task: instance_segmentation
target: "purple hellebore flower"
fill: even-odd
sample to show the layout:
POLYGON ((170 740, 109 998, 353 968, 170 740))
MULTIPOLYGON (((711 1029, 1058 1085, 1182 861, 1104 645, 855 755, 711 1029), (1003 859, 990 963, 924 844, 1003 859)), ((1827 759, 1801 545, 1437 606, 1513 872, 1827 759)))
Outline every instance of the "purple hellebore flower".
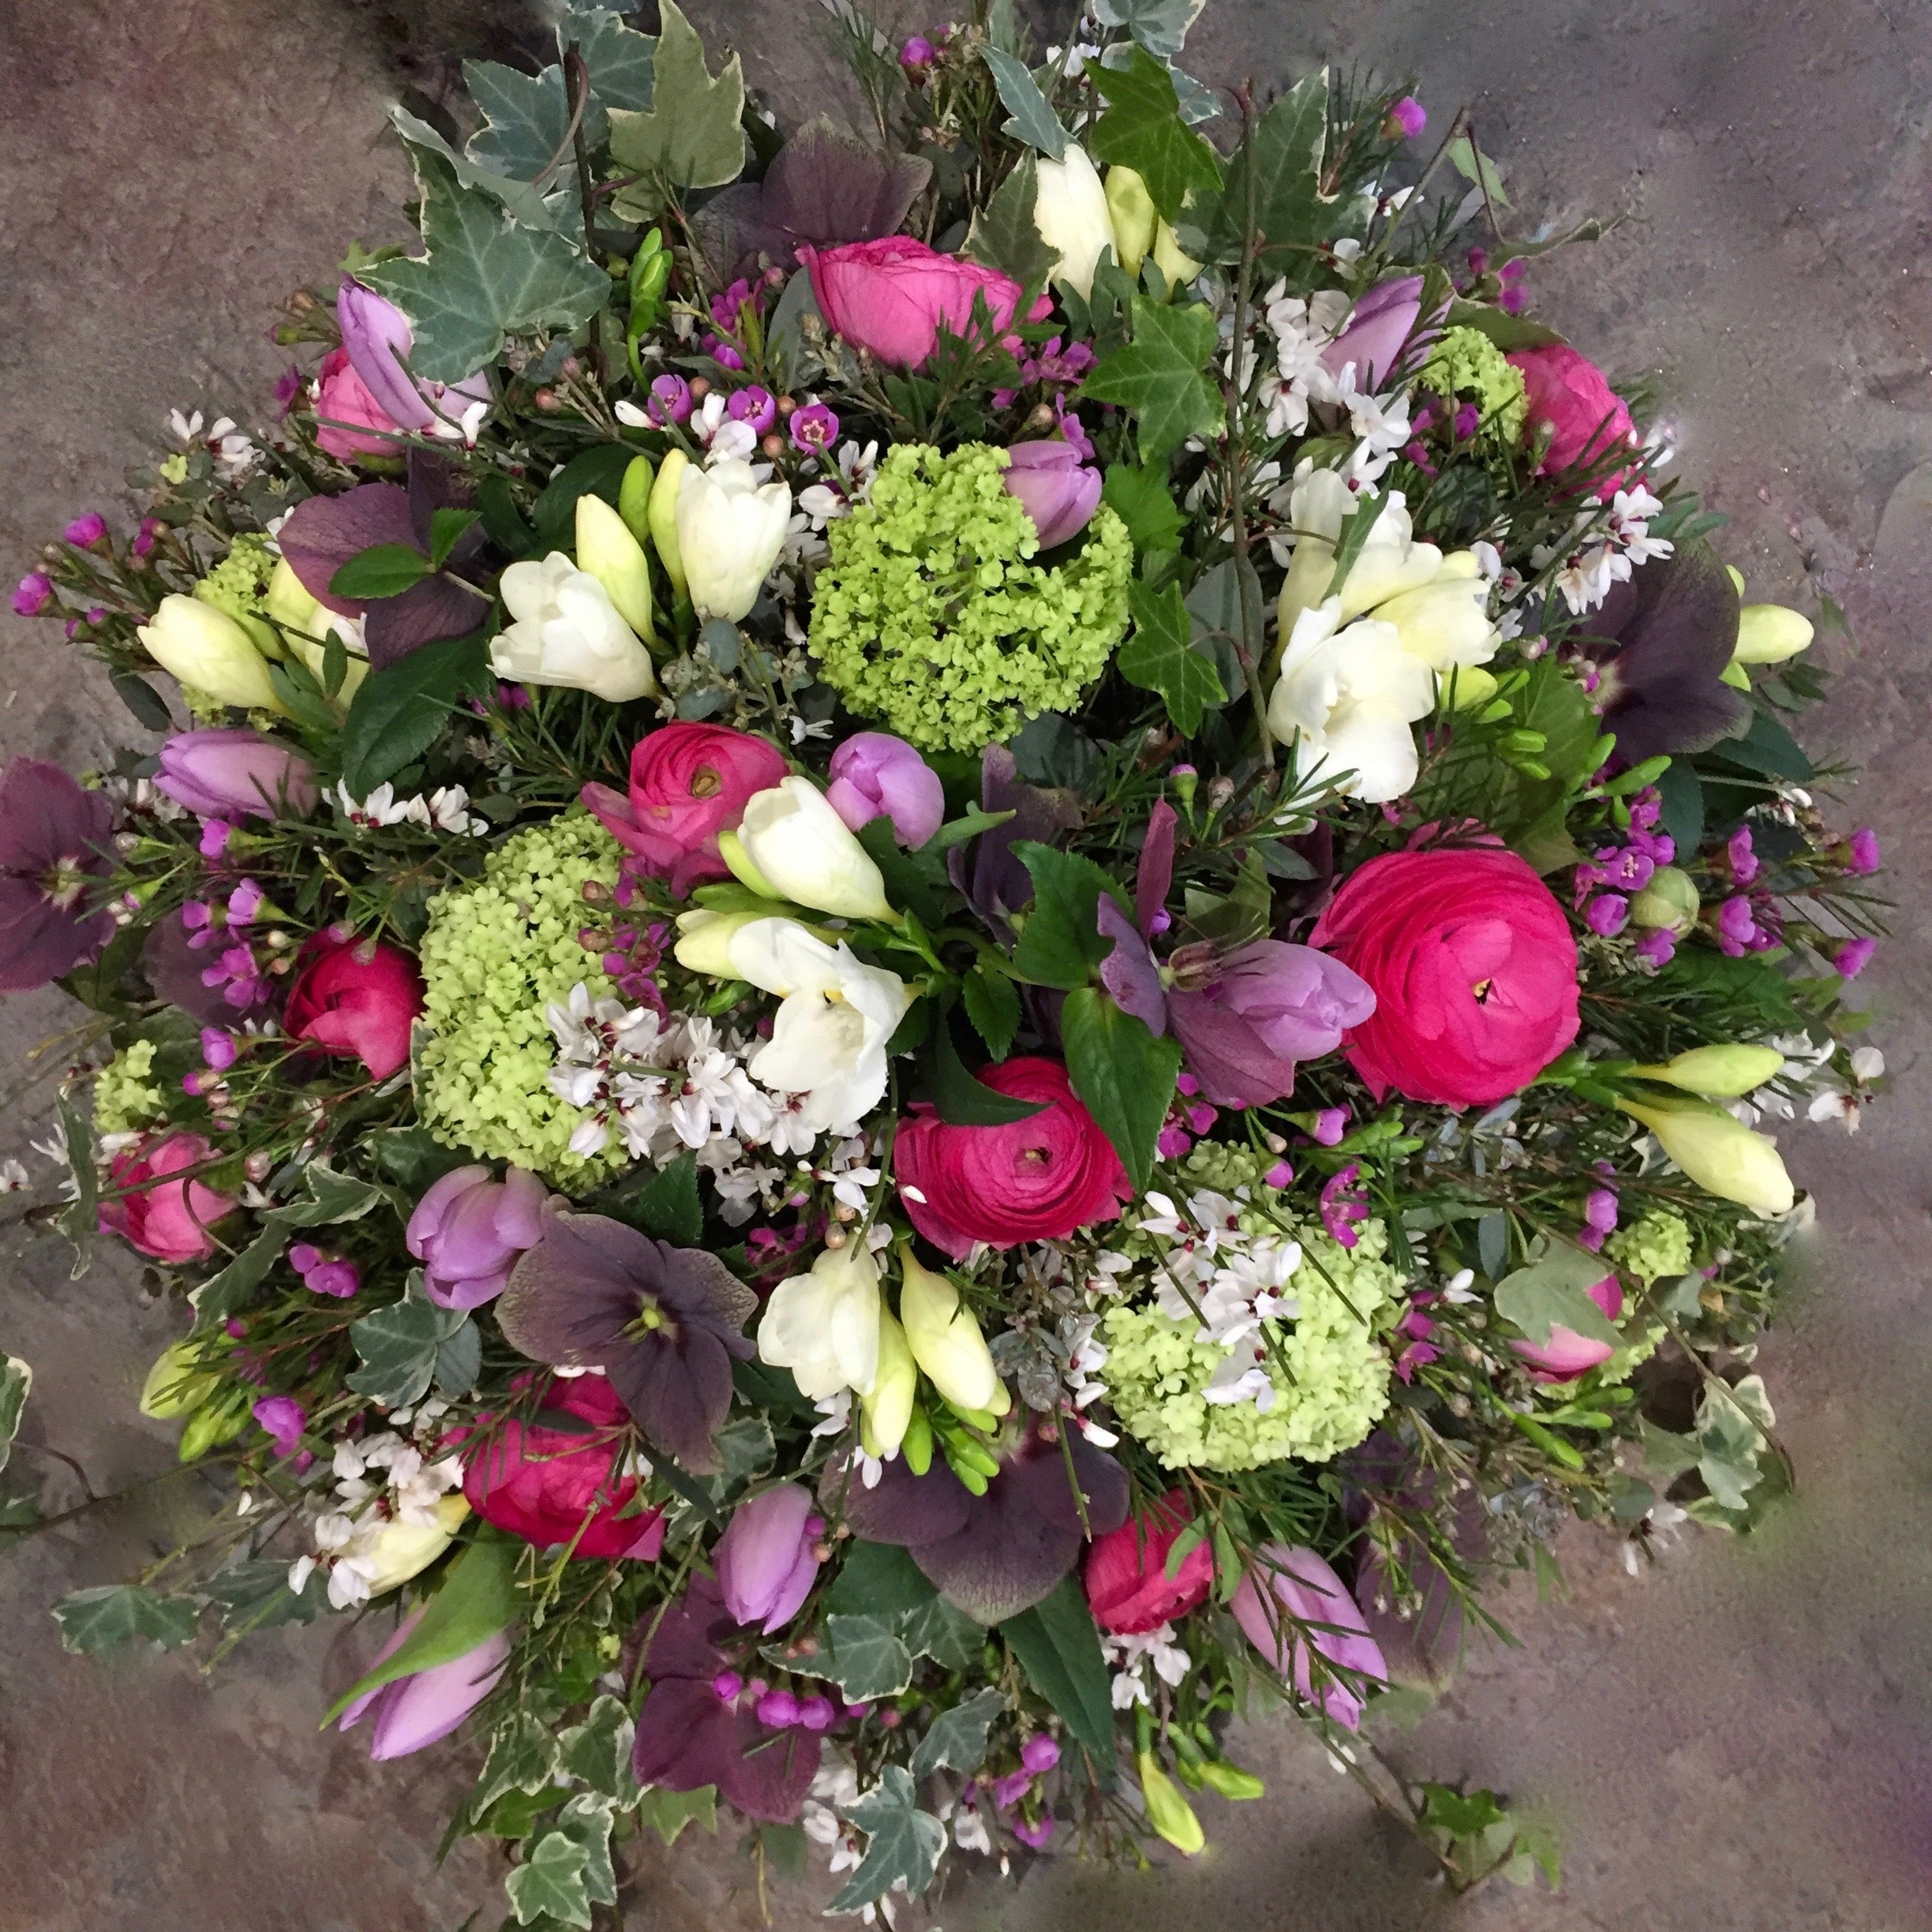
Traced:
MULTIPOLYGON (((346 1731, 373 1711, 374 1719, 369 1756, 377 1762, 406 1756, 450 1735, 491 1691, 504 1672, 511 1651, 507 1634, 499 1631, 461 1657, 393 1680, 359 1698, 344 1711, 338 1727, 346 1731)), ((377 1654, 376 1664, 384 1662, 406 1641, 425 1613, 420 1608, 406 1619, 377 1654)))
POLYGON ((788 421, 788 434, 794 447, 805 453, 818 454, 829 448, 837 439, 840 422, 836 413, 823 402, 814 402, 796 410, 788 421))
POLYGON ((1392 104, 1386 118, 1385 128, 1403 139, 1413 140, 1422 133, 1427 125, 1427 113, 1420 103, 1411 95, 1403 95, 1392 104))
POLYGON ((1040 549, 1050 549, 1070 540, 1086 527, 1099 505, 1104 481, 1099 472, 1081 463, 1080 452, 1069 443, 1055 439, 1022 442, 1009 446, 1010 463, 1002 478, 1005 490, 1020 502, 1036 527, 1040 549))
POLYGON ((479 372, 451 386, 413 378, 403 365, 413 346, 413 331, 406 316, 394 304, 351 279, 344 279, 335 305, 343 346, 355 370, 380 406, 399 429, 429 432, 462 416, 466 404, 492 400, 488 378, 479 372))
POLYGON ((1355 366, 1357 391, 1367 395, 1383 387, 1396 367, 1418 321, 1424 279, 1419 275, 1393 279, 1369 289, 1357 300, 1343 331, 1320 352, 1320 360, 1328 372, 1339 379, 1349 365, 1355 366))
POLYGON ((757 1298, 711 1253, 657 1241, 607 1216, 571 1212, 556 1198, 544 1210, 541 1240, 519 1260, 496 1312, 504 1338, 527 1357, 556 1367, 601 1367, 650 1444, 697 1474, 713 1474, 721 1466, 713 1440, 731 1408, 733 1359, 750 1359, 754 1350, 742 1328, 757 1306, 757 1298))
POLYGON ((1291 1680, 1300 1695, 1316 1703, 1330 1719, 1350 1730, 1358 1728, 1364 1702, 1357 1681, 1380 1685, 1387 1680, 1387 1666, 1357 1602, 1329 1565, 1312 1548, 1270 1542, 1256 1552, 1257 1566, 1243 1579, 1230 1605, 1237 1623, 1267 1662, 1291 1680), (1322 1659, 1322 1682, 1316 1687, 1314 1657, 1322 1659))
POLYGON ((777 402, 769 391, 755 384, 737 391, 730 396, 727 404, 727 416, 731 421, 747 422, 755 433, 762 436, 773 428, 777 420, 777 402))
POLYGON ((944 788, 938 776, 910 744, 890 733, 863 731, 844 741, 833 754, 829 767, 828 800, 844 824, 854 833, 882 814, 890 819, 896 843, 909 848, 923 846, 939 829, 945 816, 944 788))
POLYGON ((316 808, 319 796, 313 766, 291 749, 259 732, 246 729, 203 729, 175 734, 164 743, 159 753, 158 789, 203 818, 231 819, 238 816, 307 818, 316 808))
POLYGON ((669 423, 683 424, 691 414, 692 402, 688 381, 680 375, 667 372, 653 378, 646 403, 646 414, 653 422, 661 426, 669 423))
POLYGON ((818 1726, 799 1722, 775 1731, 760 1720, 757 1707, 769 1692, 749 1687, 722 1648, 740 1635, 713 1578, 694 1575, 683 1599, 662 1616, 645 1655, 643 1671, 653 1684, 637 1719, 633 1768, 638 1783, 684 1792, 715 1784, 721 1796, 746 1816, 764 1822, 787 1822, 796 1818, 819 1767, 822 1749, 818 1726))
POLYGON ((425 1265, 425 1294, 437 1305, 455 1310, 474 1310, 502 1293, 519 1256, 542 1239, 541 1212, 550 1195, 535 1174, 511 1166, 500 1183, 485 1165, 469 1165, 455 1170, 432 1183, 410 1215, 405 1237, 410 1252, 425 1265))
POLYGON ((278 1458, 287 1459, 298 1452, 307 1413, 301 1402, 286 1395, 261 1398, 253 1403, 252 1411, 254 1419, 274 1440, 278 1458))
POLYGON ((1593 896, 1584 910, 1585 923, 1593 933, 1602 937, 1612 937, 1623 930, 1629 918, 1629 900, 1616 893, 1601 893, 1593 896))
POLYGON ((1858 937, 1848 941, 1837 950, 1833 960, 1834 969, 1846 979, 1855 978, 1868 964, 1877 949, 1878 940, 1869 937, 1858 937))
POLYGON ((21 578, 12 596, 11 605, 14 614, 24 617, 39 615, 53 597, 54 588, 51 580, 43 573, 34 571, 21 578))
POLYGON ((104 518, 98 512, 89 511, 73 520, 62 531, 62 541, 77 548, 89 549, 101 542, 106 537, 107 526, 104 518))
POLYGON ((1868 876, 1878 871, 1880 863, 1880 848, 1876 833, 1869 826, 1855 831, 1849 841, 1846 870, 1848 876, 1859 877, 1868 876))
POLYGON ((1003 1450, 1000 1469, 981 1496, 971 1494, 943 1461, 935 1458, 925 1475, 915 1476, 902 1458, 887 1463, 876 1488, 853 1487, 845 1497, 846 1519, 855 1533, 871 1541, 904 1546, 923 1574, 951 1601, 983 1624, 996 1624, 1043 1601, 1074 1567, 1087 1534, 1105 1535, 1126 1521, 1129 1500, 1128 1481, 1120 1465, 1076 1435, 1063 1444, 1029 1432, 1003 1450), (1069 1478, 1065 1456, 1069 1450, 1085 1501, 1085 1527, 1069 1478))
POLYGON ((724 1604, 739 1625, 760 1624, 767 1635, 775 1634, 789 1623, 811 1591, 821 1563, 816 1545, 826 1526, 810 1492, 798 1484, 784 1484, 750 1496, 739 1504, 713 1552, 713 1563, 724 1604))
POLYGON ((84 788, 58 765, 22 758, 0 774, 0 992, 29 991, 52 983, 98 952, 115 930, 110 915, 88 901, 88 882, 111 871, 112 807, 102 794, 84 788))

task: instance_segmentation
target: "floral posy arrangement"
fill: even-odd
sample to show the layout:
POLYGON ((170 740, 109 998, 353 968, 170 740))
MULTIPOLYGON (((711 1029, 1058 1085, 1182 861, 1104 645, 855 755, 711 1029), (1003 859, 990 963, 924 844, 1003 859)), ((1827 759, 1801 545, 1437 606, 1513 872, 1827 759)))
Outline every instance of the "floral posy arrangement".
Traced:
MULTIPOLYGON (((1390 1779, 1361 1727, 1441 1676, 1500 1573, 1536 1571, 1572 1511, 1643 1552, 1683 1518, 1742 1530, 1786 1482, 1754 1350, 1798 1202, 1765 1119, 1855 1120, 1883 1065, 1842 1002, 1875 942, 1872 836, 1833 827, 1787 720, 1819 693, 1804 616, 1745 598, 1636 395, 1523 313, 1535 253, 1503 239, 1503 182, 1458 117, 1435 145, 1414 97, 1312 74, 1275 99, 1208 90, 1174 64, 1198 0, 1106 0, 1033 61, 1003 0, 929 43, 836 15, 868 118, 782 135, 668 0, 657 38, 579 6, 541 73, 473 64, 470 129, 394 115, 421 184, 417 247, 352 251, 339 286, 290 301, 280 338, 306 346, 266 434, 182 417, 131 539, 82 516, 15 593, 94 652, 159 747, 83 778, 25 759, 0 781, 0 987, 62 986, 88 1009, 62 1054, 62 1230, 122 1237, 181 1316, 141 1398, 215 1486, 217 1511, 178 1551, 55 1609, 73 1651, 366 1614, 383 1644, 328 1714, 387 1759, 466 1732, 481 1769, 451 1829, 505 1840, 516 1923, 607 1923, 643 1834, 736 1815, 759 1874, 830 1853, 829 1911, 878 1916, 975 1856, 1200 1848, 1218 1804, 1263 1791, 1227 1751, 1232 1719, 1280 1698, 1466 1882, 1554 1866, 1549 1844, 1484 1793, 1390 1779)), ((6 1361, 0 1440, 13 1437, 32 1374, 6 1361)))

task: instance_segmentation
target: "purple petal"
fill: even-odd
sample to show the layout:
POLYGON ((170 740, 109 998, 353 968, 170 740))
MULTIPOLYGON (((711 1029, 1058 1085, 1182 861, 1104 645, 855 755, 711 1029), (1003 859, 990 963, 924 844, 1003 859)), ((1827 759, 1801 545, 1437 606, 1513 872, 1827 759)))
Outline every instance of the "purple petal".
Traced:
POLYGON ((1114 940, 1114 949, 1101 963, 1099 973, 1103 986, 1121 1009, 1141 1020, 1156 1036, 1166 1033, 1167 1024, 1166 998, 1158 964, 1129 917, 1108 893, 1102 893, 1098 901, 1096 922, 1101 934, 1114 940))
POLYGON ((399 595, 372 602, 365 606, 365 641, 372 668, 378 671, 389 668, 425 644, 469 635, 482 624, 490 607, 487 597, 445 575, 424 579, 399 595))
POLYGON ((1155 935, 1157 918, 1164 910, 1171 882, 1178 816, 1167 800, 1162 799, 1152 809, 1137 865, 1135 893, 1136 915, 1141 933, 1151 938, 1155 935))
POLYGON ((417 547, 408 492, 400 485, 384 481, 358 485, 338 496, 310 496, 296 507, 277 537, 283 554, 308 592, 328 609, 347 617, 361 615, 365 605, 333 596, 328 588, 335 571, 364 550, 380 544, 417 547))
POLYGON ((507 1666, 511 1646, 507 1634, 499 1632, 463 1656, 384 1686, 376 1706, 369 1756, 376 1762, 395 1758, 418 1750, 453 1733, 495 1686, 507 1666))
POLYGON ((1189 1069, 1200 1082, 1204 1096, 1215 1106, 1241 1109, 1267 1105, 1293 1092, 1296 1064, 1273 1054, 1252 1025, 1222 1002, 1219 990, 1168 990, 1168 1012, 1174 1033, 1182 1046, 1189 1069))

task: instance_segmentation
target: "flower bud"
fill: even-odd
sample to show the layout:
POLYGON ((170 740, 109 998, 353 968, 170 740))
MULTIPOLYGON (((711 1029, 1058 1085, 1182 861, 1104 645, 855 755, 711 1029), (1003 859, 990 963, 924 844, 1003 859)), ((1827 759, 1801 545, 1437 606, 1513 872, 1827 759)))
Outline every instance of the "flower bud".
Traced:
POLYGON ((1109 199, 1089 157, 1078 143, 1069 142, 1060 161, 1043 159, 1037 164, 1034 219, 1039 237, 1058 256, 1050 279, 1074 288, 1084 300, 1090 299, 1094 275, 1102 249, 1115 246, 1115 236, 1109 199))
POLYGON ((957 1290, 946 1277, 922 1267, 907 1244, 900 1249, 902 1280, 899 1312, 914 1360, 941 1393, 954 1408, 984 1411, 998 1417, 1009 1412, 1011 1398, 998 1374, 981 1331, 971 1311, 961 1306, 957 1290))
POLYGON ((632 536, 641 545, 650 539, 649 507, 653 486, 654 470, 650 458, 639 455, 629 463, 620 484, 617 512, 632 536))
POLYGON ((1709 1098, 1731 1098, 1748 1094, 1776 1076, 1783 1066, 1783 1055, 1774 1047, 1735 1043, 1694 1048, 1674 1056, 1667 1064, 1635 1067, 1636 1076, 1665 1084, 1709 1098))
POLYGON ((897 1453, 907 1431, 917 1386, 918 1370, 904 1329, 889 1312, 882 1308, 879 1320, 878 1367, 872 1388, 861 1395, 861 1441, 867 1455, 889 1459, 897 1453))
POLYGON ((1170 290, 1187 285, 1201 274, 1204 264, 1186 255, 1179 246, 1174 229, 1163 219, 1157 226, 1152 251, 1154 260, 1170 290))
MULTIPOLYGON (((232 620, 239 626, 266 659, 281 661, 285 656, 283 642, 275 627, 263 616, 252 612, 227 612, 232 620)), ((219 610, 223 608, 207 579, 197 582, 191 595, 219 610)), ((91 612, 88 621, 97 621, 91 612)))
POLYGON ((173 1421, 198 1408, 219 1387, 219 1376, 200 1366, 200 1350, 185 1337, 167 1347, 155 1361, 145 1380, 138 1405, 140 1413, 155 1419, 173 1421))
POLYGON ((790 487, 781 480, 760 485, 750 465, 739 459, 726 459, 701 470, 687 464, 679 480, 674 515, 678 552, 694 604, 702 616, 736 623, 750 612, 784 545, 792 512, 790 487))
POLYGON ((1195 1768, 1202 1783, 1225 1798, 1238 1801, 1259 1799, 1265 1795, 1265 1782, 1256 1775, 1224 1759, 1204 1759, 1195 1768))
POLYGON ((810 1490, 798 1484, 784 1484, 748 1496, 738 1504, 713 1555, 722 1599, 732 1617, 741 1625, 761 1624, 767 1634, 776 1634, 790 1623, 810 1593, 821 1563, 818 1540, 825 1529, 810 1490))
POLYGON ((730 942, 739 930, 766 915, 754 912, 728 913, 700 908, 680 914, 677 922, 679 937, 674 950, 676 960, 688 971, 722 979, 739 979, 730 959, 730 942))
POLYGON ((1205 1835, 1199 1819, 1171 1779, 1162 1770, 1154 1751, 1147 1749, 1138 1754, 1140 1777, 1148 1822, 1159 1836, 1188 1856, 1197 1855, 1205 1846, 1205 1835))
POLYGON ((1112 223, 1115 259, 1121 268, 1137 283, 1144 260, 1154 243, 1160 219, 1142 177, 1136 170, 1121 165, 1110 166, 1105 180, 1105 195, 1112 223))
POLYGON ((1631 922, 1642 928, 1665 930, 1681 935, 1696 924, 1702 904, 1699 890, 1687 873, 1673 866, 1657 867, 1645 889, 1631 900, 1631 922))
POLYGON ((1774 605, 1745 605, 1740 612, 1738 637, 1732 661, 1738 664, 1778 663, 1805 651, 1812 641, 1815 631, 1810 621, 1795 611, 1774 605))
POLYGON ((470 1513, 470 1504, 462 1495, 442 1496, 434 1506, 435 1523, 425 1526, 395 1519, 385 1525, 361 1552, 377 1566, 367 1581, 371 1597, 384 1593, 414 1577, 442 1555, 470 1513))
POLYGON ((1717 1196, 1735 1201, 1765 1219, 1787 1213, 1794 1204, 1795 1190, 1773 1140, 1746 1128, 1727 1112, 1698 1099, 1633 1101, 1627 1098, 1618 1100, 1619 1107, 1652 1131, 1666 1154, 1690 1179, 1717 1196))
POLYGON ((656 641, 648 562, 642 546, 620 513, 591 492, 578 497, 575 521, 578 567, 602 586, 621 618, 649 644, 656 641))
MULTIPOLYGON (((752 888, 841 917, 891 921, 897 917, 888 903, 880 871, 822 793, 807 779, 793 775, 748 800, 735 840, 760 882, 752 888)), ((720 848, 731 863, 730 843, 721 836, 720 848)))
POLYGON ((137 635, 152 657, 181 682, 230 705, 286 713, 271 681, 265 661, 247 631, 223 612, 194 597, 172 593, 163 599, 152 620, 138 628, 137 635))
POLYGON ((690 467, 689 459, 682 450, 674 449, 666 455, 648 498, 647 515, 650 531, 659 557, 679 597, 687 593, 687 580, 679 546, 676 513, 683 477, 690 467))

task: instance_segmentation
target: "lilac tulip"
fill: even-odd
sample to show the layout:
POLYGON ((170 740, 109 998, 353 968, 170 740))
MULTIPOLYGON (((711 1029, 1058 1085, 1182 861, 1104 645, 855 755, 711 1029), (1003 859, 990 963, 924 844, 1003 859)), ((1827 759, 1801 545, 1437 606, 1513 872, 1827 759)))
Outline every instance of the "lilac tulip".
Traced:
POLYGON ((903 739, 888 733, 865 731, 846 740, 831 755, 827 799, 844 824, 855 833, 879 814, 890 818, 896 841, 905 848, 923 847, 938 830, 945 814, 942 782, 916 751, 903 739))
MULTIPOLYGON (((437 1742, 455 1732, 495 1687, 507 1662, 511 1647, 507 1634, 499 1632, 455 1659, 395 1679, 358 1698, 343 1713, 338 1727, 346 1732, 373 1709, 375 1719, 370 1746, 372 1760, 384 1761, 407 1755, 437 1742)), ((393 1655, 413 1631, 424 1613, 420 1608, 407 1617, 377 1654, 378 1665, 393 1655)))
POLYGON ((413 331, 407 318, 394 304, 351 279, 345 279, 337 296, 337 316, 345 350, 356 373, 380 408, 401 429, 431 432, 461 417, 466 404, 492 399, 487 378, 479 373, 451 386, 412 378, 404 364, 413 346, 413 331))
POLYGON ((1395 279, 1370 289, 1357 301, 1346 328, 1320 354, 1324 366, 1339 380, 1348 365, 1354 364, 1357 391, 1369 395, 1387 383, 1414 329, 1419 316, 1424 279, 1411 276, 1395 279))
POLYGON ((739 1505, 716 1548, 713 1561, 725 1606, 739 1624, 759 1623, 767 1634, 775 1634, 788 1624, 811 1591, 821 1563, 818 1541, 826 1526, 809 1491, 796 1484, 788 1484, 753 1495, 739 1505))
POLYGON ((426 1190, 409 1219, 405 1237, 410 1252, 425 1264, 425 1293, 438 1306, 470 1311, 502 1293, 519 1257, 541 1239, 541 1215, 549 1193, 537 1174, 512 1166, 499 1183, 486 1166, 471 1164, 446 1174, 426 1190))
POLYGON ((312 766, 291 750, 262 734, 248 729, 204 729, 177 734, 163 744, 159 754, 158 788, 201 818, 229 819, 238 815, 305 818, 314 811, 319 798, 312 766))
POLYGON ((1331 1720, 1351 1730, 1358 1728, 1364 1700, 1354 1679, 1387 1682, 1387 1666, 1357 1602, 1327 1563, 1312 1548, 1271 1542, 1256 1552, 1256 1564, 1239 1586, 1230 1605, 1236 1621, 1265 1660, 1292 1682, 1301 1697, 1316 1701, 1331 1720), (1326 1675, 1318 1692, 1314 1685, 1310 1649, 1329 1664, 1353 1674, 1350 1680, 1326 1675))
POLYGON ((112 919, 90 893, 90 883, 111 870, 112 807, 102 793, 85 789, 58 766, 24 758, 14 762, 0 777, 0 992, 31 990, 51 983, 99 951, 114 930, 112 919))
POLYGON ((1081 463, 1079 451, 1069 443, 1058 440, 1020 442, 1009 447, 1010 464, 1003 477, 1005 489, 1020 502, 1036 526, 1040 548, 1048 549, 1068 541, 1086 527, 1099 504, 1103 484, 1101 473, 1081 463))

